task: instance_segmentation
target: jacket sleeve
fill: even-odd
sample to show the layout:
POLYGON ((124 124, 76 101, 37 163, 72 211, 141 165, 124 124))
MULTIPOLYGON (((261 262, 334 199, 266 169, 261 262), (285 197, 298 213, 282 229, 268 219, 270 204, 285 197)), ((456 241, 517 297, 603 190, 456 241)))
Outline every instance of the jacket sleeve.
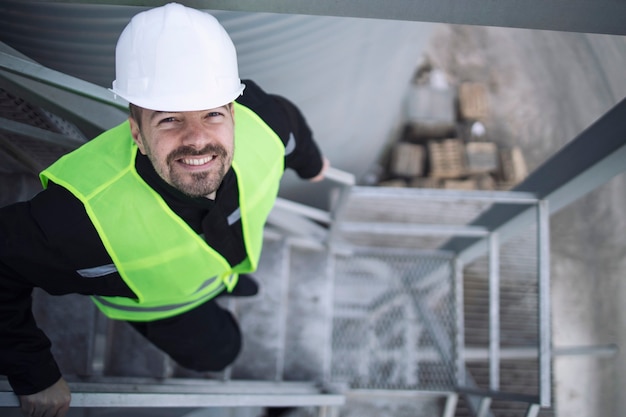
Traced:
POLYGON ((296 171, 300 177, 306 179, 314 177, 321 172, 323 164, 322 154, 313 138, 313 134, 308 124, 299 109, 290 101, 280 96, 273 96, 275 101, 285 114, 290 133, 285 144, 286 148, 286 153, 285 162, 286 166, 296 171))
POLYGON ((313 137, 313 133, 301 112, 292 102, 281 96, 268 94, 252 81, 244 80, 246 87, 243 94, 237 101, 252 110, 264 120, 281 139, 285 147, 285 166, 293 170, 302 178, 306 179, 314 177, 321 171, 323 164, 322 154, 313 137))
POLYGON ((15 393, 19 395, 26 395, 38 392, 54 384, 62 376, 50 350, 51 343, 44 333, 38 328, 32 313, 32 285, 15 270, 14 266, 21 256, 16 254, 16 249, 23 249, 29 253, 31 248, 27 241, 40 233, 34 225, 24 221, 28 211, 28 203, 20 203, 0 209, 0 374, 6 375, 15 393))
POLYGON ((50 183, 48 189, 41 192, 30 201, 13 204, 0 209, 0 374, 6 375, 15 393, 21 395, 36 393, 50 386, 60 378, 61 374, 51 352, 51 342, 38 326, 32 313, 32 289, 38 287, 53 295, 76 293, 134 297, 134 295, 117 273, 98 279, 84 279, 77 271, 83 268, 109 264, 111 260, 103 246, 81 203, 62 187, 50 183))

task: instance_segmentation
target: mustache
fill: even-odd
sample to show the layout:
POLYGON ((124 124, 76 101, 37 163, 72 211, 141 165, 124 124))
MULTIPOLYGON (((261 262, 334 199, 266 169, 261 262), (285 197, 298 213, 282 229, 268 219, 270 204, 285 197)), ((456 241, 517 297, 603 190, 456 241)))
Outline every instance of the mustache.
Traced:
POLYGON ((219 157, 223 157, 225 158, 228 154, 226 150, 223 146, 215 144, 209 144, 201 149, 197 149, 189 146, 182 146, 176 149, 170 153, 167 157, 167 163, 170 163, 178 159, 185 157, 191 156, 212 155, 216 155, 219 157))

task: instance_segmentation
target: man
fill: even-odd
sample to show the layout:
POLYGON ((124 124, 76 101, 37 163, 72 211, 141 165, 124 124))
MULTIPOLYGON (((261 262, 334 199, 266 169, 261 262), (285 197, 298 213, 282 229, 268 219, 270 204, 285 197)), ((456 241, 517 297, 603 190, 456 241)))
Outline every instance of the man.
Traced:
POLYGON ((122 33, 116 47, 116 76, 112 91, 130 102, 130 119, 60 159, 40 175, 45 189, 30 201, 0 208, 0 374, 5 374, 21 402, 25 416, 64 416, 69 406, 70 392, 50 352, 50 342, 37 327, 31 312, 31 288, 40 287, 52 294, 78 293, 89 295, 107 317, 126 321, 185 368, 203 371, 222 369, 234 360, 242 346, 239 328, 232 315, 213 300, 218 294, 249 295, 256 293, 256 284, 244 274, 255 270, 260 256, 264 223, 275 200, 284 166, 294 169, 302 177, 315 181, 321 179, 327 163, 322 157, 300 112, 286 99, 266 94, 255 83, 239 80, 235 48, 226 32, 211 15, 173 3, 136 15, 122 33))

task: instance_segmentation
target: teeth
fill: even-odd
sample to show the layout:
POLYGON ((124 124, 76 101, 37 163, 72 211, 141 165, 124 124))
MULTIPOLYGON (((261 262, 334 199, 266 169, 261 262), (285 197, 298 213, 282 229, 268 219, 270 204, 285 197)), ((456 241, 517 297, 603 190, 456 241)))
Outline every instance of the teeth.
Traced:
POLYGON ((199 159, 182 159, 182 163, 189 165, 202 165, 207 163, 211 161, 215 157, 212 156, 199 159))

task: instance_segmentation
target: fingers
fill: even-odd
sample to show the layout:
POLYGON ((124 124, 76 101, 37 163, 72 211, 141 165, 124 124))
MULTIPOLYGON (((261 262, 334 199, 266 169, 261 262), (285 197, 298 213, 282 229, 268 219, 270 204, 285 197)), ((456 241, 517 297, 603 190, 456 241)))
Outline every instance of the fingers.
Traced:
POLYGON ((26 417, 64 417, 69 409, 71 398, 71 394, 66 382, 62 377, 53 385, 35 394, 19 396, 22 414, 26 417))
POLYGON ((34 404, 30 402, 22 401, 21 409, 22 413, 25 417, 64 417, 67 413, 69 409, 69 403, 58 404, 52 403, 48 403, 34 404))
POLYGON ((323 163, 322 167, 320 171, 316 176, 309 179, 310 182, 318 182, 324 179, 325 173, 328 168, 329 168, 330 164, 329 160, 328 159, 324 157, 323 159, 323 163))
POLYGON ((56 413, 53 417, 64 417, 68 411, 69 409, 69 402, 59 408, 56 413))

